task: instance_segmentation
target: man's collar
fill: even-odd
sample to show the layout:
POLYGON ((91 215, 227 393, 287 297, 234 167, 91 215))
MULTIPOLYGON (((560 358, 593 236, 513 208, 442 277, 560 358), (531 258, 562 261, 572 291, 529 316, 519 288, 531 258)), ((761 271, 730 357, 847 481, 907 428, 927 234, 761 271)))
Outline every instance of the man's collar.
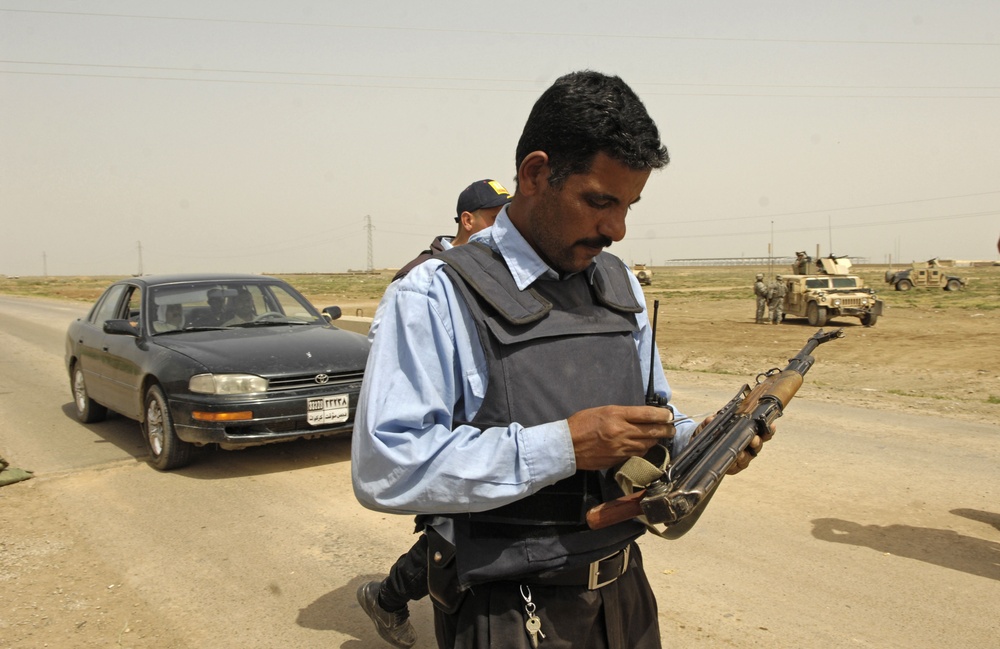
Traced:
MULTIPOLYGON (((539 278, 560 279, 560 274, 546 264, 518 230, 507 214, 509 203, 501 209, 492 226, 473 235, 469 241, 481 241, 499 252, 505 261, 519 290, 524 290, 539 278)), ((597 265, 592 263, 585 271, 588 281, 592 280, 597 265)))

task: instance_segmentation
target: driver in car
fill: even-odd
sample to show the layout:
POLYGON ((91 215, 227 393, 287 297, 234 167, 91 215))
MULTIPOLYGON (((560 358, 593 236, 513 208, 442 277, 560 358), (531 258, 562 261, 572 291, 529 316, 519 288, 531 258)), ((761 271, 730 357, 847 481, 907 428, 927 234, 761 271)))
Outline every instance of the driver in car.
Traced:
POLYGON ((223 323, 224 327, 253 321, 255 317, 255 312, 253 298, 247 291, 240 291, 237 295, 235 299, 234 313, 230 319, 223 323))

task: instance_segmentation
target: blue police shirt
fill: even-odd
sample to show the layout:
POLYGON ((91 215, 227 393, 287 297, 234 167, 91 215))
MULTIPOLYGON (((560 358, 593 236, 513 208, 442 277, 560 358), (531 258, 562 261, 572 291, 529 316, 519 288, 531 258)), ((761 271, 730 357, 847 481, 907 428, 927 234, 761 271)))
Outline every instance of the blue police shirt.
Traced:
MULTIPOLYGON (((517 423, 483 430, 467 425, 453 427, 453 410, 465 421, 471 421, 480 407, 487 388, 487 363, 474 322, 450 279, 441 270, 443 262, 432 258, 410 271, 381 306, 381 322, 371 348, 357 410, 352 442, 352 476, 355 495, 365 507, 381 511, 409 514, 443 514, 482 511, 509 504, 576 472, 575 455, 566 419, 526 428, 517 423)), ((518 287, 523 290, 540 277, 557 277, 510 222, 504 206, 492 227, 482 230, 470 239, 485 243, 502 255, 518 287)), ((646 310, 636 314, 638 331, 633 335, 640 359, 650 359, 651 331, 646 310)), ((674 448, 679 451, 689 440, 697 423, 683 420, 677 424, 674 448)), ((660 362, 654 363, 654 390, 669 400, 671 392, 660 362)), ((638 303, 646 304, 639 283, 629 274, 638 303)), ((683 417, 673 406, 675 419, 683 417)), ((584 272, 593 274, 594 265, 584 272)))

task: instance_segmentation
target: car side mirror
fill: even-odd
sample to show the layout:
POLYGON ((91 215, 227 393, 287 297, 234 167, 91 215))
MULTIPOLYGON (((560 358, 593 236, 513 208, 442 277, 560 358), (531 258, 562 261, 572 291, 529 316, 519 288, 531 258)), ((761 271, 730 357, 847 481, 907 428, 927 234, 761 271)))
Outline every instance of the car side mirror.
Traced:
POLYGON ((339 319, 342 315, 342 309, 338 306, 329 306, 322 309, 322 313, 326 316, 328 320, 333 321, 339 319))
POLYGON ((141 335, 137 325, 131 321, 126 319, 113 319, 104 322, 103 327, 103 331, 108 334, 121 335, 127 335, 137 337, 141 335))

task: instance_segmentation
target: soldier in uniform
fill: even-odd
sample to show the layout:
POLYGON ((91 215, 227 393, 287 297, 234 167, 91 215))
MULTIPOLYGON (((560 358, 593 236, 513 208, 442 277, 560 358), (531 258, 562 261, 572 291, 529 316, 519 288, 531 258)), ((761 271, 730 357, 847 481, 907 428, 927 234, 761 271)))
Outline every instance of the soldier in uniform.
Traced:
POLYGON ((764 318, 765 311, 768 301, 768 287, 764 282, 764 275, 758 272, 753 288, 756 299, 756 313, 755 322, 758 324, 765 324, 764 318))
POLYGON ((783 313, 783 301, 787 291, 781 275, 777 275, 774 282, 769 285, 768 292, 768 304, 770 312, 770 318, 771 324, 781 324, 783 313))
POLYGON ((796 252, 796 260, 793 266, 794 274, 807 274, 809 265, 811 258, 805 251, 796 252))

